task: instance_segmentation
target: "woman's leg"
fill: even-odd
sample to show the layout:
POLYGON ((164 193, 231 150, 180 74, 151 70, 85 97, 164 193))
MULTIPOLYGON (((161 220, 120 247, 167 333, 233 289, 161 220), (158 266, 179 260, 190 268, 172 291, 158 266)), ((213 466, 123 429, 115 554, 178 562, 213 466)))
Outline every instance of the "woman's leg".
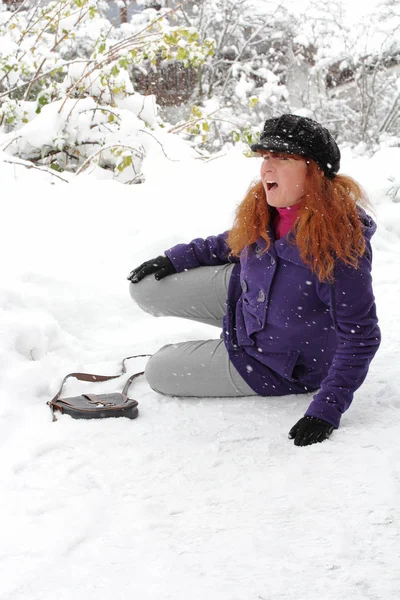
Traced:
POLYGON ((145 374, 148 382, 152 389, 165 395, 191 397, 232 397, 253 396, 257 394, 250 388, 231 363, 223 339, 213 340, 191 341, 175 344, 170 344, 163 347, 150 358, 145 369, 145 374))
POLYGON ((168 276, 159 281, 155 280, 154 275, 147 276, 137 284, 130 284, 130 294, 140 308, 154 316, 174 316, 193 320, 222 328, 222 319, 226 311, 226 301, 230 276, 234 265, 230 263, 225 265, 210 267, 201 267, 168 276))
MULTIPOLYGON (((232 365, 222 339, 214 339, 170 344, 163 347, 150 358, 146 366, 145 373, 150 386, 159 393, 175 396, 198 397, 228 397, 256 395, 232 365)), ((138 283, 129 285, 132 297, 143 310, 155 316, 173 316, 193 320, 222 328, 222 319, 226 311, 226 301, 230 276, 234 264, 212 267, 201 267, 167 277, 157 282, 153 276, 146 277, 138 283)))

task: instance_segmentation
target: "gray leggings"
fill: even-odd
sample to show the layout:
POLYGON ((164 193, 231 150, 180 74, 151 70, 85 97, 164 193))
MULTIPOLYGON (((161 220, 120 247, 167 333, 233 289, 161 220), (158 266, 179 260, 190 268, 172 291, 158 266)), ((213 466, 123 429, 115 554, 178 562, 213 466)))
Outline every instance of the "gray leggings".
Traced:
MULTIPOLYGON (((257 395, 247 384, 230 361, 223 340, 219 338, 210 340, 192 341, 165 345, 150 358, 145 369, 146 378, 153 390, 166 395, 192 397, 228 397, 251 396, 257 395)), ((154 316, 173 316, 192 320, 221 328, 226 306, 228 286, 233 264, 211 267, 201 267, 169 276, 159 281, 155 280, 154 275, 147 276, 137 284, 130 284, 130 294, 139 307, 154 316)))

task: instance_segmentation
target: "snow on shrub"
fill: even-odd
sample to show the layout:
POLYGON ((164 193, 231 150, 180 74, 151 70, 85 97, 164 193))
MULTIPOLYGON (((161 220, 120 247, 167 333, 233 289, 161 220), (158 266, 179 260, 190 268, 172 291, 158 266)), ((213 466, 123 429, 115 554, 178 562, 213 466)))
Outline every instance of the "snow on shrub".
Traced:
POLYGON ((130 69, 147 61, 156 66, 158 59, 178 59, 188 66, 200 66, 213 51, 213 40, 207 39, 200 43, 194 28, 172 27, 168 21, 169 11, 165 9, 159 12, 149 8, 133 16, 131 21, 116 29, 101 11, 101 3, 90 0, 60 0, 11 13, 3 10, 0 15, 0 149, 7 153, 36 164, 48 166, 55 170, 80 173, 90 166, 103 171, 102 177, 111 177, 125 183, 137 183, 143 180, 143 161, 150 150, 168 156, 168 137, 157 114, 155 96, 142 96, 134 90, 130 75, 130 69))

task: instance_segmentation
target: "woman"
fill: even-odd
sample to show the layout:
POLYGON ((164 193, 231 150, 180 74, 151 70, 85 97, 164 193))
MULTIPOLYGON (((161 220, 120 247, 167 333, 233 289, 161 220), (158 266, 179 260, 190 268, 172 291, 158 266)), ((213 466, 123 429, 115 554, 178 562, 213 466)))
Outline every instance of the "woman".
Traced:
POLYGON ((371 279, 371 252, 370 239, 376 228, 375 223, 358 204, 363 201, 361 189, 352 178, 337 174, 340 164, 340 151, 329 131, 313 120, 295 115, 283 115, 266 121, 260 141, 251 148, 262 157, 260 181, 251 187, 238 209, 232 229, 222 234, 178 245, 166 251, 165 255, 144 263, 129 274, 131 295, 140 307, 154 315, 178 316, 223 328, 223 339, 166 345, 150 358, 146 368, 146 375, 151 387, 161 393, 176 396, 272 396, 316 392, 306 414, 290 429, 289 436, 296 445, 304 446, 325 440, 339 424, 341 416, 350 405, 354 394, 366 377, 370 362, 381 343, 371 279))

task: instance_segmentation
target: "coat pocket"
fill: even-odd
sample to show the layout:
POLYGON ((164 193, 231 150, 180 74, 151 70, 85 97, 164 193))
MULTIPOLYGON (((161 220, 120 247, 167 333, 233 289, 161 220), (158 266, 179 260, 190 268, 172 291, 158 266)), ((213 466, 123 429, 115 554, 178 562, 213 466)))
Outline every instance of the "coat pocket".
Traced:
POLYGON ((249 347, 245 349, 247 353, 272 370, 286 379, 293 380, 293 373, 301 351, 295 350, 284 352, 276 352, 264 351, 260 348, 249 347))
POLYGON ((265 324, 266 314, 266 308, 264 303, 258 303, 250 302, 248 298, 243 298, 242 302, 242 306, 243 314, 247 335, 250 336, 254 333, 260 332, 263 328, 265 324))

